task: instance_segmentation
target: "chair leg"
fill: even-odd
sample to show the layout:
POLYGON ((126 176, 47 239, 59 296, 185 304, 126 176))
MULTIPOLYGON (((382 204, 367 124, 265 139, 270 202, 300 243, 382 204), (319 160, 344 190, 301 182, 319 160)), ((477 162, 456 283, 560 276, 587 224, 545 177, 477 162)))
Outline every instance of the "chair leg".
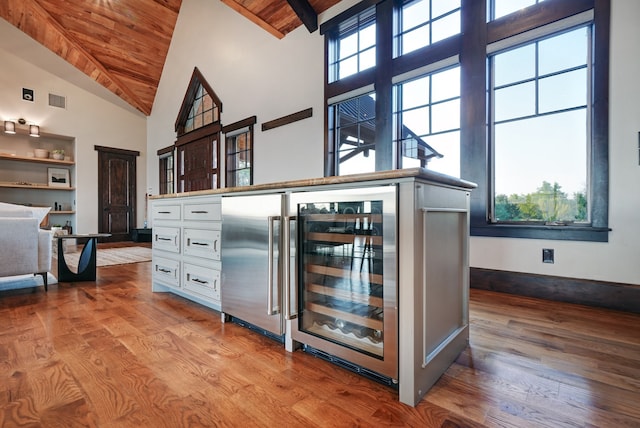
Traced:
POLYGON ((45 292, 49 291, 48 290, 48 273, 46 272, 40 272, 42 273, 37 273, 42 276, 44 285, 45 292))

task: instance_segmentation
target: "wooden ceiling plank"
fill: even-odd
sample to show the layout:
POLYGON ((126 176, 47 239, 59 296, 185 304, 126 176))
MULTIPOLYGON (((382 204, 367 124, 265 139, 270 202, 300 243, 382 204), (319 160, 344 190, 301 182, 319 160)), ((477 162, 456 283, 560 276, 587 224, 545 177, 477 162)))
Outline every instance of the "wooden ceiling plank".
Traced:
MULTIPOLYGON (((87 60, 87 65, 95 70, 88 72, 86 68, 78 68, 86 74, 96 76, 101 75, 100 82, 108 89, 120 96, 133 106, 148 116, 151 111, 151 105, 148 101, 144 102, 130 90, 120 83, 117 79, 110 75, 109 71, 96 59, 68 34, 64 27, 57 21, 39 4, 38 0, 24 1, 34 15, 38 15, 43 19, 39 26, 46 26, 44 33, 49 35, 53 32, 60 36, 60 46, 47 44, 46 39, 44 42, 45 46, 57 53, 74 65, 78 62, 72 62, 68 60, 68 49, 74 50, 87 60), (63 45, 68 45, 62 49, 59 47, 63 45), (61 54, 67 52, 64 56, 61 54)), ((42 41, 42 36, 39 41, 42 41)))
POLYGON ((220 0, 225 4, 251 21, 279 39, 284 38, 285 34, 284 34, 264 20, 249 10, 233 0, 220 0))
POLYGON ((157 89, 177 17, 177 13, 152 0, 124 0, 116 3, 92 2, 65 2, 64 7, 60 5, 60 0, 39 0, 40 5, 64 28, 73 40, 82 46, 87 53, 102 64, 115 80, 131 89, 130 93, 151 107, 155 96, 146 89, 141 94, 137 88, 151 85, 157 89), (141 79, 141 85, 132 85, 127 82, 134 81, 129 79, 125 83, 120 77, 122 70, 131 70, 130 75, 131 79, 141 79))
POLYGON ((182 0, 150 0, 154 3, 156 3, 160 5, 164 8, 168 9, 173 12, 177 15, 179 12, 181 6, 182 0))

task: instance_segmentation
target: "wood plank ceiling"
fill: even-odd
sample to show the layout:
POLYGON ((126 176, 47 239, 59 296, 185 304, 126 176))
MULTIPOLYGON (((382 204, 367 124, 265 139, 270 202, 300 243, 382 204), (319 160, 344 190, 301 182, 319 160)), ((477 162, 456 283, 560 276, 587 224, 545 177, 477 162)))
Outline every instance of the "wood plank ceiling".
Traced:
MULTIPOLYGON (((0 16, 7 21, 55 53, 144 114, 150 116, 153 103, 182 0, 0 0, 0 16)), ((341 0, 220 0, 224 3, 276 37, 280 38, 304 24, 311 33, 317 29, 317 16, 341 0)))

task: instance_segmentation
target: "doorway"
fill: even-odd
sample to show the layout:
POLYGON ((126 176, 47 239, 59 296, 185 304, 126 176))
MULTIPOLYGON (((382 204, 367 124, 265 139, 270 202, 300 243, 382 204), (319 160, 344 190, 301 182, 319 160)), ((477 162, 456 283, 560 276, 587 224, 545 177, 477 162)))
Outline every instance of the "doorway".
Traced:
POLYGON ((130 241, 132 232, 135 227, 136 217, 136 159, 140 152, 128 150, 98 146, 93 146, 98 153, 98 233, 111 233, 111 237, 103 240, 109 242, 130 241))

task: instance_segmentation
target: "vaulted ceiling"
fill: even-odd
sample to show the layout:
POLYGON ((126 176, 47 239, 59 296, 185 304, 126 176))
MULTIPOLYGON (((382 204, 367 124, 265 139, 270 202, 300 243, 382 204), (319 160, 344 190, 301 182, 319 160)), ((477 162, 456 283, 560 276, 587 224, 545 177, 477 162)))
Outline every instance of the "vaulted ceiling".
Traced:
MULTIPOLYGON (((0 0, 0 16, 100 84, 146 115, 150 114, 182 0, 0 0)), ((280 38, 304 24, 311 33, 317 29, 317 14, 322 13, 341 0, 220 0, 227 5, 276 37, 280 38)))

